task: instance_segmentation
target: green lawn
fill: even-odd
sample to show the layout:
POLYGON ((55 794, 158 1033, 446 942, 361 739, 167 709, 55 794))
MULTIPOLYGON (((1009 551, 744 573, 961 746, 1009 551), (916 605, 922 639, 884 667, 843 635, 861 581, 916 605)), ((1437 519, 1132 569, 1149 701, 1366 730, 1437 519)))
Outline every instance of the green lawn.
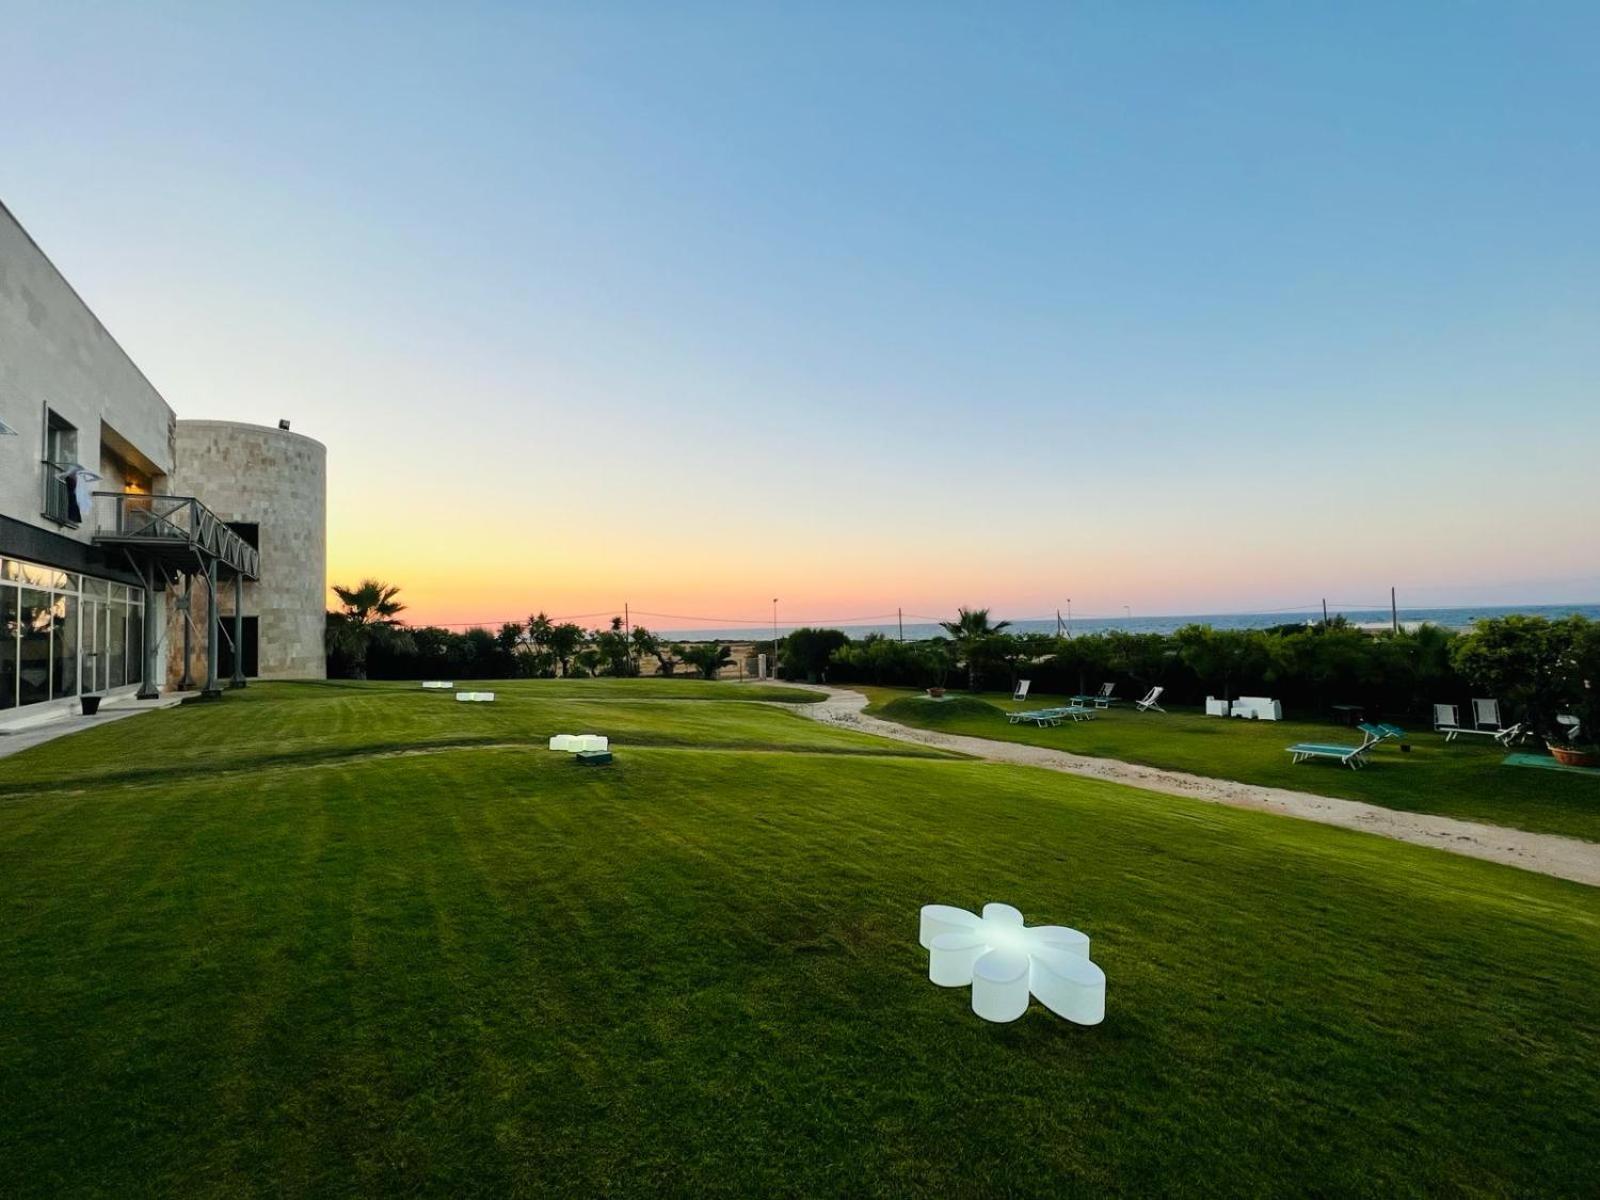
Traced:
POLYGON ((968 760, 908 757, 904 746, 839 732, 767 706, 629 699, 645 689, 618 681, 573 700, 559 683, 500 686, 512 700, 474 707, 396 687, 261 686, 216 704, 140 716, 0 762, 0 1167, 7 1196, 470 1195, 1593 1195, 1600 1157, 1600 890, 1292 819, 1138 792, 1098 781, 968 760), (1065 1024, 1037 1006, 1013 1026, 973 1018, 965 991, 934 988, 916 940, 918 906, 934 900, 975 907, 993 898, 1088 932, 1109 979, 1107 1022, 1091 1029, 1065 1024), (581 727, 615 736, 616 765, 592 770, 537 746, 550 732, 581 727))
MULTIPOLYGON (((1329 760, 1294 765, 1284 747, 1300 741, 1358 744, 1360 732, 1327 722, 1268 722, 1207 718, 1194 709, 1173 709, 1167 713, 1139 713, 1125 703, 1099 713, 1097 720, 1044 729, 1033 724, 1011 725, 997 714, 962 712, 962 705, 940 705, 906 689, 861 687, 871 700, 867 712, 904 723, 948 732, 1037 745, 1215 777, 1360 800, 1393 809, 1443 815, 1600 841, 1600 778, 1502 765, 1508 752, 1488 738, 1463 737, 1449 744, 1424 725, 1409 730, 1410 753, 1389 742, 1373 754, 1368 768, 1357 772, 1329 760)), ((1050 707, 1066 698, 1036 696, 1019 705, 1005 695, 987 694, 982 699, 1004 710, 1050 707)))

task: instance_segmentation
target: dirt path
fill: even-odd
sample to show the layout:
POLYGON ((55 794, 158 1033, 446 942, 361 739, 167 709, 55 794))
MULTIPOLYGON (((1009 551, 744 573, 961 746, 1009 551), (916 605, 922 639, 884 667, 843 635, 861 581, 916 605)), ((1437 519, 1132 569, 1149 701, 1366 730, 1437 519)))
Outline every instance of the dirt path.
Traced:
POLYGON ((1075 754, 1037 746, 946 733, 910 727, 865 715, 866 696, 846 689, 806 685, 828 693, 827 701, 783 706, 813 719, 907 742, 957 751, 990 761, 1038 767, 1115 782, 1170 795, 1288 815, 1513 866, 1594 886, 1600 886, 1600 844, 1552 834, 1534 833, 1453 818, 1399 811, 1356 801, 1242 783, 1075 754))

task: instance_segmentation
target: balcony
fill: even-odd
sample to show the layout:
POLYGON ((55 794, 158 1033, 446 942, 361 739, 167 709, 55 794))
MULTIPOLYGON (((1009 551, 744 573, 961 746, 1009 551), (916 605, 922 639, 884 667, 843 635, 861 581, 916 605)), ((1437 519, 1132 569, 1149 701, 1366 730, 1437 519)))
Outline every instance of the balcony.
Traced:
POLYGON ((253 580, 259 578, 259 553, 195 497, 114 492, 94 492, 93 537, 95 544, 142 548, 183 571, 215 561, 225 573, 253 580))

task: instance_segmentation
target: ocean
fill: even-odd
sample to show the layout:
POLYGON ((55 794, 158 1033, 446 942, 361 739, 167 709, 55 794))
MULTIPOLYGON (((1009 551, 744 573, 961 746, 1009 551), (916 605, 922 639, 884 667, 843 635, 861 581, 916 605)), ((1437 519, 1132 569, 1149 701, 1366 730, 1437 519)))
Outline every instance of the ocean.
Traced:
MULTIPOLYGON (((1146 633, 1169 633, 1189 624, 1207 624, 1219 629, 1251 629, 1321 621, 1321 609, 1290 612, 1141 616, 1118 618, 1073 618, 1069 630, 1074 635, 1118 631, 1146 633)), ((1537 615, 1556 619, 1575 613, 1600 621, 1600 603, 1475 607, 1400 608, 1398 614, 1402 626, 1433 624, 1459 630, 1469 628, 1476 620, 1513 614, 1537 615)), ((660 630, 657 635, 677 640, 753 641, 771 637, 771 627, 744 627, 660 630)), ((1329 615, 1342 615, 1355 625, 1388 627, 1392 617, 1388 608, 1330 610, 1329 615)), ((1009 632, 1054 633, 1057 627, 1055 617, 1011 620, 1009 632)), ((894 623, 871 625, 833 625, 858 640, 874 632, 896 638, 901 629, 894 623)), ((907 621, 902 629, 906 640, 921 640, 944 634, 938 624, 907 621)), ((777 629, 781 637, 797 627, 780 623, 777 629)))

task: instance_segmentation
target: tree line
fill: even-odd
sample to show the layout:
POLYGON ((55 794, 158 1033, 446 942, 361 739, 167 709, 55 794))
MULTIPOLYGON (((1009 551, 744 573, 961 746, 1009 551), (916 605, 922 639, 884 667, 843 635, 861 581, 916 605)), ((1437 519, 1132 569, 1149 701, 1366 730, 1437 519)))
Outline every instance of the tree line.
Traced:
POLYGON ((437 626, 409 626, 401 616, 407 606, 398 599, 400 587, 369 579, 354 587, 332 586, 341 606, 327 614, 328 675, 332 678, 411 679, 458 676, 469 679, 539 678, 694 674, 711 680, 734 660, 729 645, 718 643, 687 643, 663 640, 643 626, 626 627, 620 614, 605 627, 588 629, 572 622, 557 622, 541 611, 524 622, 505 622, 496 630, 480 627, 456 631, 437 626))
MULTIPOLYGON (((1305 716, 1326 711, 1334 704, 1360 704, 1369 715, 1428 717, 1431 703, 1463 704, 1472 696, 1495 696, 1518 719, 1546 736, 1561 736, 1557 715, 1579 715, 1587 741, 1600 736, 1600 624, 1577 614, 1560 620, 1516 615, 1479 621, 1465 633, 1427 624, 1410 630, 1363 630, 1342 618, 1262 629, 1222 629, 1194 623, 1168 634, 1113 631, 1075 636, 1010 632, 1008 624, 979 608, 961 609, 939 638, 906 642, 873 633, 856 640, 840 629, 801 628, 773 642, 756 642, 755 651, 772 655, 779 675, 793 681, 944 687, 954 678, 971 690, 1012 687, 1026 677, 1037 694, 1087 694, 1109 680, 1128 698, 1160 685, 1173 703, 1198 705, 1205 696, 1271 695, 1305 716)), ((537 613, 524 622, 460 631, 404 624, 398 588, 368 579, 355 588, 334 587, 342 606, 327 616, 329 677, 395 679, 436 677, 478 679, 696 674, 710 680, 734 660, 728 644, 671 642, 615 616, 606 627, 587 629, 537 613)))

